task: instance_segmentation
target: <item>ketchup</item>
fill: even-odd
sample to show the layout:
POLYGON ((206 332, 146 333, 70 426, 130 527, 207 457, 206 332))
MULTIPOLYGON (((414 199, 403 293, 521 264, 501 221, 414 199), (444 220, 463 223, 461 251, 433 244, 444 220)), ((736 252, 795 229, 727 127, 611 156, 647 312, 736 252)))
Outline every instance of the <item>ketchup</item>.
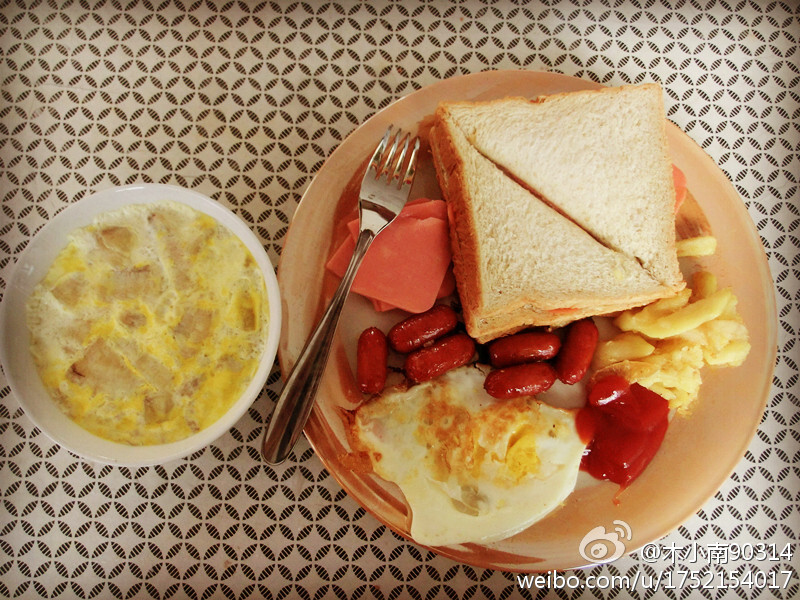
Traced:
POLYGON ((581 439, 590 440, 580 467, 596 478, 609 480, 620 485, 622 490, 639 476, 652 459, 662 443, 668 424, 669 404, 664 398, 637 383, 630 383, 619 375, 608 375, 594 383, 589 392, 587 405, 579 411, 576 422, 581 439))

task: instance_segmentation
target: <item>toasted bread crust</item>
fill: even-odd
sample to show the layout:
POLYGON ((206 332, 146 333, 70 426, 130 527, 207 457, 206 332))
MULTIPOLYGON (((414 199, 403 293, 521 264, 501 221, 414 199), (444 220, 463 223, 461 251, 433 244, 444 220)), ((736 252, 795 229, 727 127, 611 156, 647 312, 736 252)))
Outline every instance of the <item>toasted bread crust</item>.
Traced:
MULTIPOLYGON (((451 250, 453 257, 453 269, 460 301, 465 319, 480 313, 479 291, 481 287, 480 269, 476 268, 479 261, 477 243, 475 239, 476 228, 470 207, 470 196, 466 191, 463 179, 463 162, 455 147, 453 138, 448 130, 449 122, 444 112, 447 109, 440 105, 436 112, 434 124, 430 131, 429 141, 436 168, 437 178, 443 194, 448 203, 448 216, 451 250)), ((468 331, 472 331, 476 325, 466 322, 468 331)))

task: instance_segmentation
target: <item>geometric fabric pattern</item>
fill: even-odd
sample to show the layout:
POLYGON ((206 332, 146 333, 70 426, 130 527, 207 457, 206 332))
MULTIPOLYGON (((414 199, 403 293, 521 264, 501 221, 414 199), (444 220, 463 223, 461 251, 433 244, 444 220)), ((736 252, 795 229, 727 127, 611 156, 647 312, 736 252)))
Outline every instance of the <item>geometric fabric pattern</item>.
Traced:
POLYGON ((778 356, 770 399, 755 439, 727 482, 697 514, 664 539, 610 564, 566 573, 548 581, 520 580, 515 574, 463 566, 404 541, 375 520, 344 493, 303 439, 281 467, 267 467, 257 453, 265 421, 280 388, 278 367, 273 368, 267 389, 233 428, 216 443, 190 457, 159 466, 130 469, 85 463, 50 441, 26 417, 0 373, 0 598, 388 598, 797 598, 800 526, 800 401, 797 345, 800 317, 800 9, 794 0, 544 1, 309 2, 224 0, 0 0, 0 294, 16 257, 45 222, 70 203, 107 187, 140 182, 172 183, 197 190, 228 206, 252 227, 276 266, 290 221, 301 195, 325 159, 358 125, 397 98, 447 77, 493 69, 549 70, 613 85, 650 81, 662 82, 669 117, 707 152, 734 183, 758 229, 768 256, 778 303, 778 356), (631 591, 624 582, 639 574, 638 585, 631 591))

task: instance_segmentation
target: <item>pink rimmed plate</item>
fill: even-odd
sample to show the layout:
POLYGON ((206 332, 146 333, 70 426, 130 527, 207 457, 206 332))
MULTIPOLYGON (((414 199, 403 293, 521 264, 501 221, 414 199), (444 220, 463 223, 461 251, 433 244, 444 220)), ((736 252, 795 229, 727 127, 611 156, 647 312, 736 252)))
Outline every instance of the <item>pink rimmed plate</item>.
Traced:
MULTIPOLYGON (((712 159, 684 133, 669 123, 668 137, 674 163, 685 172, 689 189, 703 209, 719 242, 716 254, 686 267, 702 266, 716 274, 721 286, 732 286, 739 299, 738 308, 751 334, 752 351, 740 368, 717 370, 706 368, 700 398, 691 417, 674 419, 659 453, 644 473, 615 502, 618 486, 585 478, 560 508, 521 533, 498 543, 433 548, 437 553, 474 566, 516 571, 564 570, 593 563, 585 537, 598 526, 617 536, 626 553, 666 535, 698 511, 728 478, 747 449, 759 423, 768 395, 776 353, 776 316, 773 286, 760 238, 738 193, 712 159)), ((290 369, 337 284, 325 270, 326 261, 343 232, 344 220, 353 214, 362 167, 389 124, 420 133, 423 139, 437 104, 444 100, 484 100, 513 95, 530 97, 559 92, 600 87, 596 83, 553 73, 518 71, 493 71, 457 77, 433 84, 391 104, 360 126, 331 154, 306 191, 293 218, 282 253, 278 274, 284 314, 278 357, 285 374, 290 369)), ((410 511, 397 487, 359 469, 348 457, 347 420, 349 412, 360 400, 353 378, 355 342, 362 329, 374 324, 386 330, 403 316, 397 313, 376 314, 366 300, 353 295, 347 304, 317 401, 305 433, 321 460, 344 489, 369 512, 399 534, 409 538, 410 511)), ((441 197, 428 149, 424 148, 413 197, 441 197)))

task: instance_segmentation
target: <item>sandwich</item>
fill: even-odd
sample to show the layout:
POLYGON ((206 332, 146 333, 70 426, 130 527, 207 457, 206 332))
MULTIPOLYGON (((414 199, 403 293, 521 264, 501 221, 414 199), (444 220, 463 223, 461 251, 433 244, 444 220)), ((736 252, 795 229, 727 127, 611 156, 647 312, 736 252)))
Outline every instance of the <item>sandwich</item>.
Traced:
POLYGON ((437 107, 429 141, 439 182, 448 207, 455 277, 468 333, 481 343, 532 326, 561 326, 580 318, 617 312, 674 295, 686 285, 679 269, 675 247, 675 194, 665 132, 666 121, 660 87, 652 84, 550 95, 536 99, 510 98, 484 102, 444 102, 437 107))

